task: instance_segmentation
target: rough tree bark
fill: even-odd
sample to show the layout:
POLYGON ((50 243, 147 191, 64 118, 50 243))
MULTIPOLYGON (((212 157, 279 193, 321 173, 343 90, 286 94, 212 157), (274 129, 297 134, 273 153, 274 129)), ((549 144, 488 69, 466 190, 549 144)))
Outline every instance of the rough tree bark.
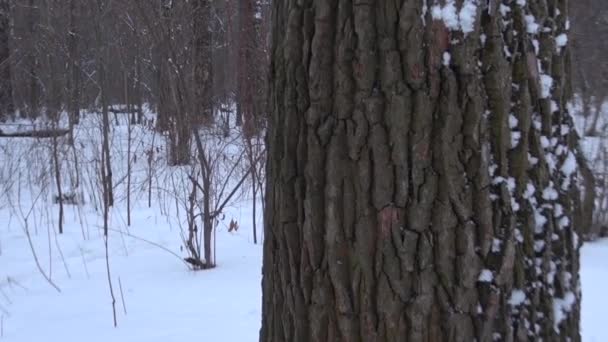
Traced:
POLYGON ((5 121, 14 114, 14 110, 13 93, 11 75, 11 65, 10 60, 11 53, 9 44, 10 30, 10 0, 0 0, 0 122, 5 121))
POLYGON ((559 35, 567 33, 568 0, 507 1, 343 0, 289 0, 273 2, 273 31, 270 74, 270 106, 263 273, 263 319, 260 341, 534 341, 580 341, 579 241, 572 218, 578 200, 571 116, 567 113, 569 49, 559 35))

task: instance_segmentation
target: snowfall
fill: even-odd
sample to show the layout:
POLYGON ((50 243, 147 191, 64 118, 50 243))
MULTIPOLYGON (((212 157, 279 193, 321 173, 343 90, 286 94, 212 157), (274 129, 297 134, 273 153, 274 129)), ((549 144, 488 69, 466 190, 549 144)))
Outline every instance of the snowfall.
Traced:
MULTIPOLYGON (((63 189, 75 193, 79 205, 65 205, 64 234, 58 234, 58 206, 53 200, 56 190, 52 157, 52 139, 13 138, 0 140, 0 342, 75 341, 120 341, 139 342, 197 340, 238 342, 257 341, 261 319, 261 276, 262 246, 254 243, 252 234, 253 212, 250 185, 245 184, 242 189, 230 202, 217 224, 216 243, 216 269, 192 272, 184 261, 183 236, 187 234, 184 198, 188 197, 187 167, 167 167, 164 138, 145 126, 127 124, 126 117, 118 116, 119 125, 113 126, 111 138, 115 204, 110 213, 108 260, 105 253, 99 179, 100 155, 100 124, 98 115, 86 115, 75 132, 75 150, 59 139, 63 189), (114 292, 117 324, 114 328, 109 278, 114 292), (131 226, 127 225, 127 191, 131 204, 131 226), (240 229, 228 233, 230 220, 238 222, 240 229), (131 179, 127 188, 127 161, 131 158, 131 179)), ((608 240, 585 244, 581 250, 581 272, 583 295, 581 324, 583 341, 608 341, 604 312, 608 304, 604 286, 608 283, 608 240)), ((239 149, 233 145, 237 139, 221 144, 210 140, 205 142, 230 171, 229 161, 234 161, 239 149)), ((15 125, 14 130, 32 129, 30 125, 15 125)), ((263 226, 259 211, 256 216, 257 227, 263 226)))

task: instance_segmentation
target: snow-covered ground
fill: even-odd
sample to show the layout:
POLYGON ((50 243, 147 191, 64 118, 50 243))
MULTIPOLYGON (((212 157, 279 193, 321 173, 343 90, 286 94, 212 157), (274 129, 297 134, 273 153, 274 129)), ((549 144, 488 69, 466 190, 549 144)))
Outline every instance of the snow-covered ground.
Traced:
MULTIPOLYGON (((6 139, 0 143, 0 342, 75 341, 115 341, 136 342, 196 340, 238 342, 257 341, 261 317, 261 273, 262 247, 251 242, 252 210, 246 191, 231 203, 218 227, 217 238, 217 269, 191 272, 181 258, 187 256, 183 248, 184 213, 179 197, 188 195, 182 187, 184 169, 164 167, 163 139, 140 127, 133 127, 131 159, 133 163, 131 227, 126 225, 126 123, 114 129, 112 152, 117 203, 111 214, 109 245, 110 274, 115 295, 118 327, 114 328, 99 205, 98 167, 99 123, 92 117, 84 120, 76 135, 78 149, 80 193, 87 204, 80 206, 66 206, 64 234, 57 234, 57 205, 51 202, 55 192, 49 140, 6 139), (241 228, 236 232, 227 232, 230 219, 238 221, 241 228), (153 184, 152 206, 148 208, 148 188, 150 176, 153 184), (155 150, 152 161, 154 172, 150 173, 148 156, 151 149, 155 150), (61 291, 56 290, 42 274, 48 277, 61 291)), ((584 341, 608 341, 608 334, 603 313, 608 304, 604 286, 608 281, 608 240, 585 245, 582 250, 582 281, 583 293, 582 332, 584 341)), ((61 147, 64 187, 69 189, 76 181, 73 150, 61 147)))
MULTIPOLYGON (((187 256, 182 238, 186 232, 185 200, 189 194, 188 167, 167 167, 164 138, 141 126, 131 127, 131 148, 132 174, 130 190, 132 204, 131 226, 127 226, 126 212, 128 128, 126 117, 119 117, 122 125, 113 127, 111 152, 114 184, 115 205, 110 214, 109 255, 110 273, 115 297, 118 327, 114 328, 102 230, 100 172, 100 125, 98 115, 86 115, 75 133, 76 153, 60 139, 59 153, 62 164, 62 191, 72 191, 76 182, 80 184, 75 192, 85 201, 83 206, 66 205, 64 234, 58 234, 58 205, 52 202, 56 191, 52 158, 52 139, 15 138, 0 140, 0 341, 131 341, 173 341, 196 337, 212 341, 257 341, 261 314, 261 246, 253 244, 251 199, 245 186, 224 211, 217 229, 216 269, 192 272, 182 258, 187 256), (238 221, 240 228, 235 232, 227 232, 230 220, 238 221), (147 203, 151 183, 151 208, 147 203)), ((215 167, 220 172, 226 172, 240 147, 209 141, 207 147, 217 153, 215 167)), ((18 126, 33 129, 25 122, 20 122, 18 126)), ((17 125, 12 124, 4 127, 7 132, 17 125)), ((261 226, 261 212, 256 222, 261 226)))
MULTIPOLYGON (((218 267, 212 270, 195 272, 189 270, 179 259, 155 246, 137 239, 116 233, 110 235, 110 265, 116 301, 118 328, 113 328, 111 301, 108 286, 103 240, 98 231, 91 232, 97 236, 84 242, 78 225, 68 225, 64 235, 57 238, 65 259, 65 268, 52 236, 50 241, 53 250, 52 279, 62 290, 59 294, 37 271, 26 237, 18 225, 11 224, 11 229, 1 231, 2 251, 0 258, 1 309, 3 317, 3 341, 75 341, 105 342, 110 341, 178 341, 196 337, 211 341, 257 341, 260 319, 261 247, 252 244, 244 233, 231 234, 222 228, 218 235, 218 267)), ((152 210, 137 209, 129 234, 160 244, 180 255, 181 242, 175 229, 171 230, 152 210)), ((44 269, 49 271, 47 233, 45 228, 34 239, 37 253, 44 269)), ((234 218, 246 220, 248 208, 233 208, 234 218)), ((8 222, 4 219, 0 225, 7 228, 8 222)))
POLYGON ((600 241, 585 244, 581 250, 581 269, 580 273, 582 285, 582 301, 581 324, 583 342, 601 342, 608 341, 608 330, 606 326, 607 322, 605 311, 608 306, 608 297, 606 294, 606 286, 608 286, 608 238, 600 241))

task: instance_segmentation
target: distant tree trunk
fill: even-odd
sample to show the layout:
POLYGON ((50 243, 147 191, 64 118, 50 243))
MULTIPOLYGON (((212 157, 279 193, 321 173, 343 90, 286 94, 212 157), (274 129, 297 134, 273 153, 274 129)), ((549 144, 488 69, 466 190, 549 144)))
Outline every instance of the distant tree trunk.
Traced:
POLYGON ((607 97, 602 96, 594 99, 594 105, 593 118, 590 126, 585 133, 586 136, 596 136, 601 135, 606 132, 598 132, 597 125, 598 127, 599 118, 606 114, 602 112, 602 107, 607 97))
POLYGON ((106 71, 107 51, 102 34, 103 14, 106 12, 108 4, 103 0, 97 0, 98 7, 97 18, 97 25, 95 29, 96 37, 96 42, 98 47, 97 58, 97 65, 98 81, 100 93, 100 102, 102 114, 102 175, 102 182, 104 186, 104 208, 112 207, 114 203, 111 159, 110 152, 110 123, 108 109, 107 88, 106 71))
POLYGON ((27 39, 29 43, 26 47, 26 63, 28 70, 28 75, 27 80, 28 88, 27 92, 28 96, 26 105, 27 105, 26 115, 31 119, 38 117, 40 115, 39 110, 40 84, 38 73, 38 65, 37 46, 36 42, 38 34, 37 28, 40 20, 39 9, 37 1, 33 0, 29 0, 28 5, 28 11, 27 15, 28 21, 28 32, 27 39))
MULTIPOLYGON (((236 104, 236 114, 235 125, 240 127, 241 125, 242 127, 243 121, 242 108, 240 103, 238 101, 236 104)), ((239 93, 237 89, 237 98, 239 97, 239 93)))
POLYGON ((69 29, 67 38, 69 58, 69 64, 68 91, 69 96, 68 105, 68 110, 71 130, 74 125, 79 123, 80 115, 80 88, 80 79, 79 60, 80 56, 78 52, 78 30, 76 24, 76 19, 78 15, 77 2, 76 0, 70 0, 69 9, 69 29))
POLYGON ((572 41, 572 47, 574 63, 577 72, 573 78, 575 87, 583 102, 583 114, 587 120, 591 116, 591 126, 585 128, 584 134, 590 136, 596 136, 602 132, 601 127, 597 127, 598 120, 603 114, 601 108, 604 102, 608 97, 608 63, 605 57, 608 52, 608 42, 604 39, 597 39, 597 37, 604 37, 608 35, 608 2, 601 0, 579 0, 570 2, 571 8, 571 19, 572 31, 568 33, 568 40, 572 41))
POLYGON ((241 126, 243 122, 242 115, 239 103, 238 84, 238 71, 239 49, 239 10, 240 4, 239 0, 227 0, 225 5, 226 15, 225 23, 226 31, 226 44, 228 45, 226 69, 225 79, 228 84, 227 89, 229 89, 230 97, 229 103, 234 104, 236 108, 231 110, 235 116, 234 122, 236 126, 241 126))
POLYGON ((10 11, 10 0, 0 0, 0 122, 4 121, 13 116, 14 112, 13 91, 11 75, 11 65, 10 60, 11 52, 9 44, 10 30, 11 32, 10 21, 11 16, 10 11))
POLYGON ((209 25, 210 25, 212 5, 210 0, 195 0, 192 2, 193 8, 193 23, 194 45, 194 80, 195 84, 194 95, 194 120, 205 125, 213 124, 213 76, 211 52, 212 34, 209 25))
POLYGON ((567 111, 569 47, 555 45, 555 36, 567 31, 568 0, 490 3, 485 1, 450 2, 443 10, 437 5, 427 9, 427 0, 388 1, 273 1, 273 31, 266 196, 261 341, 538 341, 580 341, 579 241, 572 214, 579 197, 576 180, 572 121, 567 111), (449 15, 454 5, 457 17, 449 15))
POLYGON ((157 127, 161 132, 169 130, 171 117, 174 117, 173 110, 175 106, 171 104, 171 84, 169 75, 170 71, 169 62, 171 31, 171 4, 166 2, 165 0, 161 0, 161 31, 161 35, 159 44, 156 49, 155 57, 158 59, 155 64, 156 66, 156 71, 158 99, 158 116, 157 127))
POLYGON ((592 169, 589 166, 589 164, 580 148, 576 152, 576 159, 579 166, 579 170, 582 180, 583 192, 580 205, 580 217, 578 222, 581 222, 582 232, 583 237, 588 240, 592 240, 600 236, 600 232, 596 230, 598 227, 593 225, 593 215, 595 210, 596 192, 596 183, 595 176, 592 169))
POLYGON ((221 110, 231 103, 233 94, 229 88, 228 76, 233 65, 230 64, 229 56, 230 52, 229 27, 231 23, 230 12, 230 0, 213 0, 212 15, 209 25, 212 33, 211 54, 212 76, 212 87, 213 93, 212 97, 215 107, 221 110))
POLYGON ((136 28, 135 36, 136 38, 135 47, 136 45, 135 68, 135 81, 134 79, 135 104, 137 107, 137 124, 142 124, 143 118, 143 105, 142 82, 142 77, 143 79, 141 63, 142 57, 140 49, 139 38, 139 32, 136 28))
MULTIPOLYGON (((59 83, 60 79, 58 73, 58 63, 57 54, 54 48, 59 45, 54 36, 45 37, 46 43, 46 61, 48 69, 46 73, 45 97, 46 117, 53 121, 56 126, 59 123, 61 111, 61 92, 59 83)), ((50 20, 54 17, 56 9, 52 6, 56 5, 51 1, 45 1, 46 19, 46 23, 47 28, 53 28, 53 22, 50 20)))
POLYGON ((255 60, 256 37, 255 14, 255 7, 256 0, 244 0, 239 1, 238 22, 238 50, 237 73, 237 120, 243 123, 243 130, 246 136, 252 136, 256 130, 257 115, 254 94, 257 88, 263 88, 260 83, 256 82, 255 76, 259 69, 263 69, 262 63, 257 64, 255 60))

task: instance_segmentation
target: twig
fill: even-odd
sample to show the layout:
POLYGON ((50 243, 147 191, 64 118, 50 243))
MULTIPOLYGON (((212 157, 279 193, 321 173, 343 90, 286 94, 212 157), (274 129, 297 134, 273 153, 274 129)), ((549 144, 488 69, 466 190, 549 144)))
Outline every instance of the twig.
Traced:
POLYGON ((25 219, 25 225, 24 230, 26 234, 29 245, 39 272, 45 278, 49 284, 59 292, 61 292, 60 288, 54 283, 44 271, 41 266, 36 254, 27 225, 27 219, 25 219))
POLYGON ((30 290, 24 286, 14 279, 10 277, 7 277, 7 282, 11 287, 13 284, 17 286, 26 292, 30 290))
POLYGON ((124 314, 127 315, 127 311, 125 303, 124 296, 122 288, 121 279, 122 278, 118 277, 119 287, 121 298, 124 314))
POLYGON ((107 275, 110 293, 112 301, 113 323, 115 328, 116 327, 117 327, 116 304, 115 306, 116 301, 113 290, 113 287, 111 279, 110 268, 109 260, 108 243, 108 235, 104 235, 105 257, 106 261, 106 265, 107 275))
MULTIPOLYGON (((162 250, 174 256, 184 263, 189 269, 189 267, 188 263, 186 263, 182 257, 169 249, 159 244, 145 239, 131 234, 123 232, 124 235, 149 244, 161 249, 162 250)), ((109 228, 108 231, 120 232, 117 230, 109 228)))
POLYGON ((91 278, 90 277, 88 270, 88 269, 82 248, 79 248, 81 255, 85 271, 87 278, 91 278))
POLYGON ((55 244, 60 256, 66 272, 68 278, 71 278, 71 274, 68 267, 67 263, 65 259, 62 251, 59 244, 56 231, 54 231, 55 235, 54 236, 55 244))
POLYGON ((48 272, 49 278, 52 278, 52 270, 53 272, 52 265, 52 246, 51 239, 50 226, 47 226, 48 244, 49 262, 49 270, 48 272))
POLYGON ((4 297, 6 301, 9 305, 13 303, 12 302, 4 290, 0 287, 0 295, 1 293, 3 297, 4 297))
POLYGON ((10 315, 9 311, 4 308, 4 307, 0 305, 0 311, 4 314, 2 315, 10 316, 10 315))

